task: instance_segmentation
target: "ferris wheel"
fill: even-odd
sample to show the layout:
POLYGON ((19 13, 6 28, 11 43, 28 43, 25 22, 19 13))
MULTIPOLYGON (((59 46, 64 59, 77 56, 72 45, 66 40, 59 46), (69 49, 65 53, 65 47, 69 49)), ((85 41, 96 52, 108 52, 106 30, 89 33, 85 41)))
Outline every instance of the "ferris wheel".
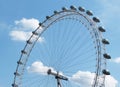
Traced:
POLYGON ((103 34, 106 30, 101 26, 100 21, 97 17, 94 17, 92 12, 90 10, 86 10, 82 7, 78 7, 78 9, 71 5, 69 9, 63 7, 61 11, 54 11, 54 14, 50 16, 46 16, 46 18, 43 22, 39 23, 38 27, 37 29, 33 31, 31 36, 26 42, 26 44, 24 48, 21 52, 21 54, 20 58, 17 62, 17 67, 15 72, 14 73, 14 81, 12 85, 12 87, 105 87, 105 77, 106 75, 110 75, 110 73, 107 69, 106 65, 106 61, 112 57, 106 52, 105 46, 109 44, 109 41, 103 37, 102 32, 103 34))

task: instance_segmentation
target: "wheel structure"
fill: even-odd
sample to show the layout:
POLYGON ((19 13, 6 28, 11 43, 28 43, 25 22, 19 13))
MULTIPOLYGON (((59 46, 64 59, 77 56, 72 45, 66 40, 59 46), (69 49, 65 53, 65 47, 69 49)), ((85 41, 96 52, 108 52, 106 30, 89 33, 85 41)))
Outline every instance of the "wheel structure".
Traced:
POLYGON ((97 17, 94 17, 92 12, 90 10, 86 10, 82 7, 78 7, 78 9, 71 5, 69 9, 63 7, 61 11, 54 11, 54 14, 50 16, 46 16, 46 18, 43 22, 39 23, 38 27, 37 29, 33 31, 31 36, 26 42, 26 44, 24 48, 21 52, 21 54, 20 58, 17 62, 17 67, 15 72, 14 73, 14 81, 12 85, 12 87, 105 87, 105 77, 106 75, 110 75, 110 73, 106 68, 106 61, 111 58, 109 54, 107 54, 105 47, 105 46, 109 44, 109 41, 103 37, 102 32, 103 34, 106 30, 101 26, 100 21, 97 17))

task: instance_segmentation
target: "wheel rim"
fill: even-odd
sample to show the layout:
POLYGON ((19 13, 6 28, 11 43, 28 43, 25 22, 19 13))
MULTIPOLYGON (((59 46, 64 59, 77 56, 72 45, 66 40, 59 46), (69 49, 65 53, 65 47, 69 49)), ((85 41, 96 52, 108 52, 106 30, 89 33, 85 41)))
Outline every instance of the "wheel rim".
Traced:
POLYGON ((84 87, 81 82, 79 85, 74 76, 78 73, 77 72, 94 74, 91 83, 90 82, 88 86, 95 87, 103 86, 104 84, 105 77, 102 73, 102 69, 106 69, 106 61, 102 56, 104 52, 105 54, 105 47, 103 43, 102 45, 101 39, 102 41, 102 36, 99 30, 98 29, 98 25, 89 16, 74 9, 75 10, 72 9, 68 10, 64 10, 56 13, 49 17, 47 15, 47 19, 40 24, 38 28, 34 31, 32 35, 27 42, 24 48, 21 52, 21 56, 18 62, 17 68, 15 73, 14 82, 13 86, 15 87, 19 86, 19 87, 23 86, 24 87, 36 87, 42 87, 46 86, 47 87, 51 87, 57 84, 56 82, 55 76, 51 76, 47 74, 47 71, 43 72, 35 70, 30 67, 34 67, 31 65, 42 65, 43 68, 48 67, 45 69, 51 69, 56 72, 60 72, 61 75, 64 75, 70 80, 66 81, 61 81, 62 85, 68 87, 66 86, 73 87, 75 84, 75 87, 82 86, 84 87))

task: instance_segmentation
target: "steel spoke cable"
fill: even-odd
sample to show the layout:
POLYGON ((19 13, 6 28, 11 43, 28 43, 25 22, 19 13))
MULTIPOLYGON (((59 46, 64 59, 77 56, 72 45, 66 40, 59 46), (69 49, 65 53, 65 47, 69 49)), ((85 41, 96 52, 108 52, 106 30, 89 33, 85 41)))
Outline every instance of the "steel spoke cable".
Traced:
MULTIPOLYGON (((60 80, 62 87, 66 86, 69 87, 76 87, 83 86, 79 84, 79 85, 75 82, 69 81, 65 81, 62 79, 60 79, 59 74, 63 73, 63 75, 70 77, 71 77, 79 71, 83 72, 83 73, 87 71, 91 73, 95 73, 96 75, 93 80, 95 81, 91 84, 91 87, 97 87, 103 85, 104 87, 104 82, 105 76, 101 79, 101 83, 99 83, 100 81, 100 77, 99 76, 104 74, 106 73, 102 73, 102 70, 107 68, 103 65, 106 65, 106 63, 102 56, 103 56, 104 53, 103 44, 106 44, 106 42, 102 42, 102 34, 100 37, 99 33, 104 31, 99 30, 99 23, 97 27, 97 23, 100 20, 95 17, 89 17, 92 16, 91 13, 87 9, 85 13, 81 12, 85 9, 80 8, 77 10, 72 5, 69 10, 62 7, 62 11, 57 12, 55 11, 53 15, 49 16, 48 17, 47 15, 45 20, 39 24, 39 26, 36 30, 32 32, 32 36, 30 38, 27 42, 24 48, 21 52, 20 60, 18 62, 16 70, 13 84, 11 85, 14 87, 18 87, 22 85, 26 87, 52 87, 56 85, 57 87, 57 80, 60 80), (42 75, 41 72, 37 72, 33 70, 29 71, 30 68, 32 68, 34 63, 41 63, 43 68, 45 68, 49 70, 46 73, 46 75, 42 75), (50 72, 53 74, 49 75, 48 74, 50 68, 54 69, 50 72), (42 37, 44 40, 43 42, 39 42, 39 35, 41 40, 42 37), (43 27, 43 31, 41 31, 40 27, 43 27)), ((34 68, 40 67, 38 69, 42 66, 36 66, 34 68)))
MULTIPOLYGON (((63 33, 62 38, 61 39, 63 39, 65 34, 63 33)), ((60 54, 62 54, 62 53, 58 52, 58 58, 60 54), (60 53, 60 54, 59 53, 60 53)), ((67 30, 68 32, 67 27, 64 30, 67 30)), ((63 22, 65 26, 66 23, 63 22)), ((61 48, 64 47, 61 45, 61 48)), ((58 50, 61 49, 58 47, 58 50)), ((56 60, 56 63, 58 60, 56 60)), ((61 58, 59 58, 60 60, 61 58)), ((58 43, 58 44, 60 44, 58 43)), ((64 43, 63 44, 64 45, 64 43)), ((67 35, 67 34, 66 34, 67 35)), ((64 41, 63 41, 64 42, 64 41)), ((60 62, 60 61, 59 62, 60 62)))
MULTIPOLYGON (((78 58, 82 59, 80 57, 85 55, 91 51, 92 50, 94 49, 89 49, 87 52, 86 50, 83 54, 83 50, 82 53, 77 54, 79 55, 74 55, 74 57, 72 57, 73 60, 77 58, 78 58)), ((70 58, 69 60, 70 57, 67 57, 65 61, 69 62, 70 62, 70 58), (67 61, 67 60, 68 60, 69 61, 67 61)))
MULTIPOLYGON (((88 62, 88 64, 91 60, 91 62, 96 60, 93 59, 95 58, 92 59, 86 58, 82 60, 77 61, 79 60, 74 60, 73 62, 69 63, 67 63, 67 66, 62 66, 62 70, 67 70, 64 68, 70 69, 68 68, 75 69, 73 67, 81 66, 78 68, 80 68, 85 65, 83 64, 88 62), (78 63, 77 64, 77 62, 78 62, 78 63)), ((64 65, 63 63, 62 65, 64 65)), ((92 56, 92 55, 91 54, 91 56, 92 56)), ((95 65, 95 64, 94 63, 94 65, 95 65)))
MULTIPOLYGON (((83 39, 84 41, 82 41, 82 43, 81 42, 79 46, 80 46, 84 47, 81 45, 85 43, 85 41, 84 43, 85 39, 88 37, 87 36, 83 37, 83 39)), ((79 48, 81 47, 77 47, 79 48)), ((70 51, 71 51, 71 50, 70 49, 70 51)), ((76 52, 77 52, 77 51, 76 50, 76 52)), ((66 55, 67 55, 67 54, 66 53, 66 55)))
MULTIPOLYGON (((62 61, 63 59, 63 55, 64 53, 63 54, 62 52, 60 57, 62 61)), ((65 46, 67 45, 63 45, 65 46)), ((64 48, 66 47, 62 47, 64 48)), ((64 52, 64 50, 62 51, 64 52)), ((74 26, 73 25, 73 27, 74 27, 74 26)), ((71 32, 72 32, 72 31, 71 30, 71 32)), ((73 36, 74 36, 74 35, 73 34, 73 36)), ((67 37, 67 36, 66 35, 66 37, 67 37)), ((68 35, 68 37, 69 37, 69 36, 68 35)), ((64 37, 63 36, 63 38, 64 38, 64 37)), ((67 43, 67 42, 66 41, 66 43, 67 43)))

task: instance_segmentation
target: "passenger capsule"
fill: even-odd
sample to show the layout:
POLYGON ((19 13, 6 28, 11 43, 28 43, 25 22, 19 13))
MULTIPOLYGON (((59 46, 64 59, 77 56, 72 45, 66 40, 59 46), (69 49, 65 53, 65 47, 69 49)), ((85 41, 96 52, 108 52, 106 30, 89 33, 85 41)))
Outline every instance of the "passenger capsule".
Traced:
POLYGON ((73 5, 69 7, 72 9, 70 10, 77 10, 73 5))
POLYGON ((23 63, 21 61, 17 61, 17 65, 18 64, 22 65, 23 63))
POLYGON ((39 34, 35 31, 31 32, 35 35, 37 35, 39 34))
POLYGON ((111 56, 109 54, 105 53, 103 54, 104 58, 109 59, 111 59, 111 56))
POLYGON ((29 44, 31 44, 33 43, 29 40, 27 40, 28 45, 29 44))
POLYGON ((39 26, 42 26, 42 23, 39 23, 39 26))
POLYGON ((106 75, 110 75, 110 72, 107 70, 103 69, 102 72, 102 73, 106 75))
POLYGON ((24 50, 22 50, 21 53, 26 54, 28 53, 24 50))
POLYGON ((93 16, 93 13, 91 11, 87 10, 86 13, 87 15, 92 16, 93 16))
POLYGON ((108 40, 106 39, 102 39, 102 43, 105 44, 110 44, 108 40))
POLYGON ((68 9, 64 7, 63 8, 62 6, 62 10, 65 11, 68 9))
POLYGON ((97 23, 101 22, 100 21, 97 17, 93 17, 93 21, 97 23))
POLYGON ((103 32, 107 31, 101 26, 97 28, 99 29, 99 31, 103 32))
POLYGON ((14 75, 19 76, 21 75, 17 72, 14 72, 14 75))
POLYGON ((55 10, 54 13, 55 14, 59 13, 55 10))
POLYGON ((46 19, 49 19, 50 17, 51 16, 46 16, 46 19))
POLYGON ((82 7, 77 8, 80 10, 78 11, 85 12, 85 9, 82 7))
POLYGON ((13 83, 12 86, 13 87, 17 87, 19 86, 13 83))
POLYGON ((48 75, 51 74, 51 70, 50 68, 47 72, 48 75))

